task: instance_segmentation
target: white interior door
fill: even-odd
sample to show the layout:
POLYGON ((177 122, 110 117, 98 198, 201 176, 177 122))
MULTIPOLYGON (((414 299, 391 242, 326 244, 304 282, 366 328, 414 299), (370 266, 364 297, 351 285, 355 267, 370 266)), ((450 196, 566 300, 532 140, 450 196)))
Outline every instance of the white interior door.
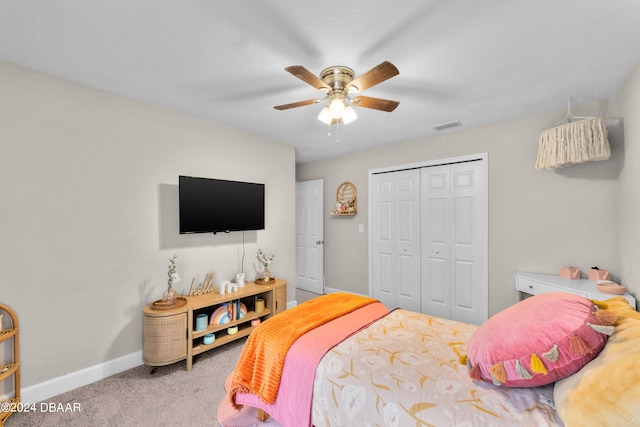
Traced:
POLYGON ((474 324, 480 324, 486 320, 488 313, 488 287, 485 268, 485 235, 486 219, 485 190, 483 161, 479 160, 445 165, 428 167, 421 169, 422 228, 422 311, 442 317, 474 324))
POLYGON ((374 175, 371 179, 371 207, 372 211, 371 240, 372 246, 371 269, 372 296, 378 299, 389 308, 398 307, 420 312, 420 175, 417 169, 374 175))
POLYGON ((296 288, 320 294, 324 294, 323 248, 324 248, 323 225, 323 179, 296 182, 296 288))

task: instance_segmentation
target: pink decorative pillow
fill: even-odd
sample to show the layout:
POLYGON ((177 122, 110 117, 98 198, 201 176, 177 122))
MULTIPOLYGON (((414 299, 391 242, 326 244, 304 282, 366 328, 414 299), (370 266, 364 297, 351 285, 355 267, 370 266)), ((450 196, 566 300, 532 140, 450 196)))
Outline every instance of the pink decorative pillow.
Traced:
POLYGON ((612 312, 598 309, 590 300, 577 295, 559 292, 541 294, 525 299, 493 316, 477 329, 469 339, 467 361, 472 379, 489 381, 498 386, 515 387, 532 387, 551 383, 573 374, 598 355, 606 343, 607 335, 611 335, 616 317, 612 312))

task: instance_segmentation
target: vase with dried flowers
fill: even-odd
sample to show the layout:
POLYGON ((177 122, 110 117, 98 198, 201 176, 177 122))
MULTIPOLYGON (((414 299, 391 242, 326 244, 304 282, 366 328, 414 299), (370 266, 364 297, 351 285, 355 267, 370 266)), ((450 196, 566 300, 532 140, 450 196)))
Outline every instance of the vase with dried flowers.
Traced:
POLYGON ((163 302, 168 305, 173 305, 176 301, 176 292, 172 284, 177 283, 181 280, 179 276, 176 271, 176 266, 175 259, 178 257, 175 255, 169 259, 170 263, 168 267, 168 283, 167 290, 163 294, 163 302))
POLYGON ((272 277, 271 273, 268 268, 268 265, 272 262, 275 257, 275 255, 268 257, 263 253, 261 249, 258 249, 257 256, 258 261, 263 265, 263 267, 262 278, 265 283, 270 281, 272 277))

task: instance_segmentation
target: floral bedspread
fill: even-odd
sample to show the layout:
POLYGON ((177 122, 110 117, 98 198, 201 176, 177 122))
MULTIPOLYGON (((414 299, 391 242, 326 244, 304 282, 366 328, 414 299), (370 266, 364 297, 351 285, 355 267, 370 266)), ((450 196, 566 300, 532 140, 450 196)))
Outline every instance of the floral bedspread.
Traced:
POLYGON ((325 355, 318 366, 315 377, 312 407, 312 422, 315 427, 362 426, 447 426, 475 427, 480 426, 563 426, 562 422, 553 408, 553 386, 530 388, 498 388, 490 384, 470 381, 466 366, 460 364, 459 359, 466 351, 466 343, 477 326, 398 309, 348 338, 325 355))

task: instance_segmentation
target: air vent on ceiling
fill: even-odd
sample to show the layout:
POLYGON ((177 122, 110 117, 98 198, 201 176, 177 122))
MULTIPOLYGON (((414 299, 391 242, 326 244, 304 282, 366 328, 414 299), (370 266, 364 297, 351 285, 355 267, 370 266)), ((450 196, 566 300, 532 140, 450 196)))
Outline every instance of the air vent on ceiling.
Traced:
POLYGON ((452 121, 450 122, 444 123, 433 126, 433 129, 437 131, 441 131, 447 129, 455 127, 461 127, 462 123, 459 121, 452 121))

